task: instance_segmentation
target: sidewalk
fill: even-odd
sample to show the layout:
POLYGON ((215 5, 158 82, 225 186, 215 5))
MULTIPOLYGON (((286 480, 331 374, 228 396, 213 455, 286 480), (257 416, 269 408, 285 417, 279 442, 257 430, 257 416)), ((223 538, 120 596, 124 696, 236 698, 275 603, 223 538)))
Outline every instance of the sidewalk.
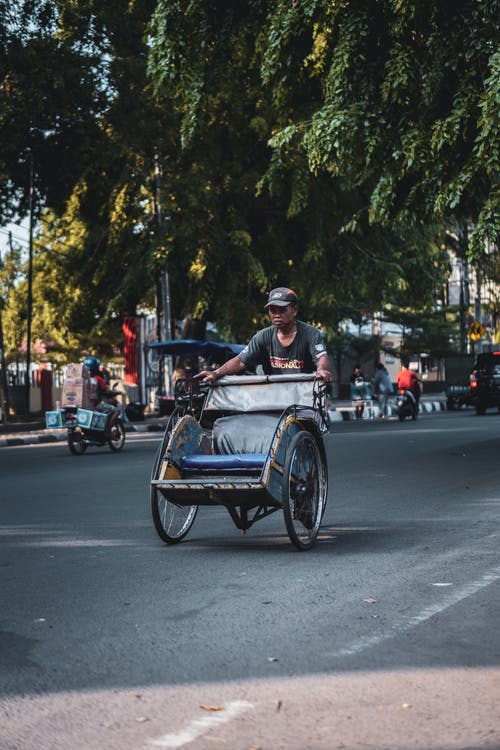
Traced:
MULTIPOLYGON (((429 395, 422 394, 420 401, 420 414, 446 410, 446 395, 443 391, 442 393, 428 394, 429 395)), ((332 401, 334 408, 328 412, 332 422, 355 420, 354 408, 351 402, 345 401, 332 401)), ((363 419, 372 419, 376 417, 378 413, 378 404, 375 398, 374 403, 373 414, 367 409, 364 410, 363 419)), ((387 411, 388 418, 395 419, 394 397, 391 403, 388 404, 387 411)))
MULTIPOLYGON (((5 447, 30 444, 59 442, 67 440, 67 432, 66 428, 53 429, 47 429, 42 420, 37 420, 30 422, 12 422, 0 424, 0 447, 5 447)), ((146 417, 143 422, 137 422, 126 424, 125 428, 127 433, 134 432, 159 432, 163 430, 167 423, 168 417, 160 417, 146 417)))
MULTIPOLYGON (((0 424, 0 447, 6 447, 20 445, 66 441, 67 437, 66 429, 56 429, 50 430, 45 427, 43 420, 38 419, 28 422, 12 422, 0 424)), ((168 417, 147 416, 143 422, 131 422, 126 425, 126 432, 161 432, 168 422, 168 417)), ((329 414, 332 423, 336 422, 354 420, 355 418, 354 409, 350 401, 333 400, 330 405, 329 414)), ((446 410, 446 397, 444 393, 422 395, 420 402, 420 413, 426 413, 446 410)), ((368 420, 374 418, 379 410, 375 402, 374 414, 370 414, 369 410, 365 409, 363 419, 368 420)), ((388 405, 388 418, 394 419, 394 406, 388 405)))

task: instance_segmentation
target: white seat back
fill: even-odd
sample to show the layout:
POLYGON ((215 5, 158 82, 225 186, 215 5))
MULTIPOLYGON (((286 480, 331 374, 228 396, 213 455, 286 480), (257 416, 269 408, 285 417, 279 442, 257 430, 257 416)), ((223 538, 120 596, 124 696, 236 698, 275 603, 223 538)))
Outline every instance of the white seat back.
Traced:
POLYGON ((298 375, 240 376, 228 376, 219 380, 210 390, 203 411, 256 412, 273 412, 282 411, 293 404, 309 407, 313 407, 313 385, 316 378, 314 374, 298 375))

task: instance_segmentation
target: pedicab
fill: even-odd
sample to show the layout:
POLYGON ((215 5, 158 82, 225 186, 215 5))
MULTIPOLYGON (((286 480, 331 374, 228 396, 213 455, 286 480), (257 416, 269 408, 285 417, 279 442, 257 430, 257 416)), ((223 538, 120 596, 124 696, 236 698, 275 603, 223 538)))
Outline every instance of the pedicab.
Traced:
POLYGON ((313 374, 287 375, 247 375, 227 376, 210 385, 200 384, 197 380, 178 383, 174 409, 167 424, 151 475, 151 505, 154 524, 159 537, 168 544, 179 543, 190 530, 200 506, 224 506, 236 527, 245 533, 254 523, 281 510, 290 541, 299 550, 310 549, 316 540, 327 501, 328 473, 323 437, 328 430, 329 420, 325 405, 327 386, 313 374))

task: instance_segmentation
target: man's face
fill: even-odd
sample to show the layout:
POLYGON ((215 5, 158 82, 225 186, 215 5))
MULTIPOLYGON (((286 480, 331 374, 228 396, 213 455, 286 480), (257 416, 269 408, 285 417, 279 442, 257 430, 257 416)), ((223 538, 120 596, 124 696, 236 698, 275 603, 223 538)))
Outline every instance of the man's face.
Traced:
POLYGON ((297 312, 297 306, 292 304, 285 306, 271 305, 268 309, 271 322, 277 329, 283 329, 288 327, 295 319, 297 312))

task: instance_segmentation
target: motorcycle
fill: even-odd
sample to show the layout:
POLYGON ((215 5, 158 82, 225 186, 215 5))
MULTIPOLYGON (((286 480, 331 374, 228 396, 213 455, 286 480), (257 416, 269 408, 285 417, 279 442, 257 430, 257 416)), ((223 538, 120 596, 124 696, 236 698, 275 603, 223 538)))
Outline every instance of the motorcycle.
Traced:
MULTIPOLYGON (((119 410, 114 395, 107 400, 100 403, 96 410, 89 410, 74 406, 63 407, 63 425, 67 427, 67 439, 70 452, 74 455, 83 455, 89 447, 101 447, 107 445, 114 453, 123 449, 126 435, 122 410, 119 410)), ((117 391, 115 395, 122 395, 117 391)))
POLYGON ((407 417, 416 420, 418 413, 418 405, 414 395, 410 390, 399 388, 396 400, 396 411, 399 421, 404 421, 407 417))

